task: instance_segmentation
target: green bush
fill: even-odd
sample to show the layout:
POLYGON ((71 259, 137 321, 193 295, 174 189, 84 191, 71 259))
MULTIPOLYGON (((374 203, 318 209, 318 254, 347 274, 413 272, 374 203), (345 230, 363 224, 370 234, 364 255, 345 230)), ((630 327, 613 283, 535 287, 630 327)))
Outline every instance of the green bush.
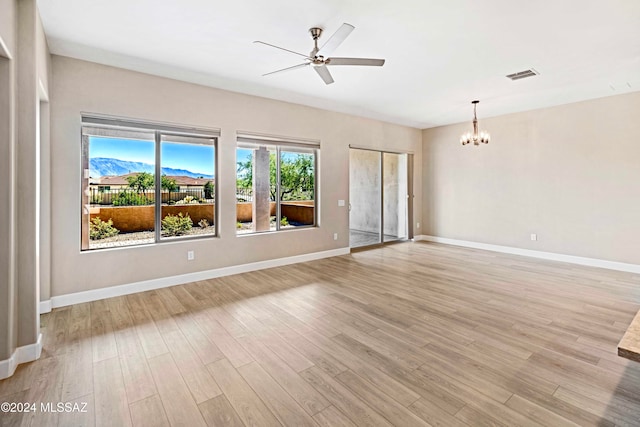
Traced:
POLYGON ((284 217, 281 218, 280 225, 283 227, 288 226, 289 224, 287 217, 282 216, 284 217))
POLYGON ((112 203, 115 206, 135 206, 148 205, 153 204, 153 200, 146 197, 142 194, 138 194, 134 192, 124 190, 119 192, 115 198, 113 198, 112 203))
POLYGON ((242 228, 242 224, 241 222, 237 222, 236 227, 238 228, 236 229, 240 229, 242 228))
POLYGON ((168 214, 161 222, 161 232, 163 236, 179 236, 185 234, 192 229, 193 223, 188 213, 185 217, 181 212, 177 215, 168 214))
POLYGON ((90 240, 98 240, 114 236, 118 234, 119 230, 113 226, 113 222, 111 218, 106 222, 101 220, 99 217, 94 217, 90 222, 90 240))
POLYGON ((204 185, 205 200, 206 199, 212 199, 213 197, 214 189, 214 185, 211 181, 207 181, 204 185))

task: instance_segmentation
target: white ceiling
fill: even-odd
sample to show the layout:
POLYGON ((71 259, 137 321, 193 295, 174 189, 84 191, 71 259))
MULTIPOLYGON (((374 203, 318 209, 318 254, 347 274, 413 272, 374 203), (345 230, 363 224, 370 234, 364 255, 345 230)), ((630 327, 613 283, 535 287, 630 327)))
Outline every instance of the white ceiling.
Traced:
POLYGON ((423 128, 465 121, 472 117, 471 100, 481 99, 477 114, 481 118, 640 90, 640 0, 570 0, 546 1, 488 0, 303 0, 189 0, 173 1, 143 0, 37 0, 52 53, 246 93, 423 128), (310 67, 262 78, 264 73, 302 62, 296 56, 251 42, 260 40, 307 54, 313 46, 307 29, 316 25, 325 29, 321 44, 345 21, 357 27, 333 55, 386 58, 384 67, 332 67, 335 84, 325 85, 310 67), (534 67, 541 75, 512 83, 504 75, 534 67))

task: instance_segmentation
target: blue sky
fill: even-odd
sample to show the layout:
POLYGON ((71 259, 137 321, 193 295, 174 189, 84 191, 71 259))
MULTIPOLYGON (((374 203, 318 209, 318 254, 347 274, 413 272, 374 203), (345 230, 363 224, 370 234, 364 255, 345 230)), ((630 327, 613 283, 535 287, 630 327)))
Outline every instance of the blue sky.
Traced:
MULTIPOLYGON (((161 148, 162 166, 179 169, 185 169, 195 173, 200 173, 204 175, 214 175, 214 151, 212 146, 192 144, 163 142, 161 148)), ((91 137, 89 158, 103 157, 151 164, 155 164, 155 142, 147 141, 111 138, 97 137, 91 137)))
MULTIPOLYGON (((212 146, 181 143, 162 142, 161 149, 162 166, 178 169, 185 169, 195 173, 200 173, 204 175, 214 175, 214 151, 212 146)), ((98 137, 90 137, 90 149, 89 158, 102 157, 151 164, 155 164, 155 142, 151 141, 98 137)), ((251 157, 253 151, 249 149, 238 149, 236 162, 244 162, 251 157)), ((283 152, 283 157, 288 160, 294 159, 299 154, 283 152)))

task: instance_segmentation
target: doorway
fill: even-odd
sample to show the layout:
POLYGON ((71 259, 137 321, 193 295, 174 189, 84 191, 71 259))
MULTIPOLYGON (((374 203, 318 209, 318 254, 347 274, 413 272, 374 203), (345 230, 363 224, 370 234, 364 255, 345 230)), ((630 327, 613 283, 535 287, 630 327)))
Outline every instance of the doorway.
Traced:
POLYGON ((389 152, 355 148, 350 148, 350 198, 349 210, 350 248, 358 248, 383 244, 389 242, 406 240, 411 237, 411 228, 409 219, 411 201, 410 194, 411 171, 410 162, 412 158, 411 154, 389 152))

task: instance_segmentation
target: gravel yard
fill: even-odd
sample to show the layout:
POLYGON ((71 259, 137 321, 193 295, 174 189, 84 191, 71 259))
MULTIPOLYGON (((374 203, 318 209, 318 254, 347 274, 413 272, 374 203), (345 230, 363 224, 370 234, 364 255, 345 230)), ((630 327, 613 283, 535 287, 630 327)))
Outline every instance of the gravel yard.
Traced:
MULTIPOLYGON (((143 244, 154 243, 155 241, 155 233, 152 231, 146 231, 142 232, 123 233, 107 238, 99 240, 91 240, 89 246, 90 249, 96 249, 120 247, 143 244)), ((215 232, 215 226, 210 226, 205 228, 195 227, 181 237, 187 236, 210 235, 215 232)), ((171 236, 165 239, 170 240, 171 236)))

